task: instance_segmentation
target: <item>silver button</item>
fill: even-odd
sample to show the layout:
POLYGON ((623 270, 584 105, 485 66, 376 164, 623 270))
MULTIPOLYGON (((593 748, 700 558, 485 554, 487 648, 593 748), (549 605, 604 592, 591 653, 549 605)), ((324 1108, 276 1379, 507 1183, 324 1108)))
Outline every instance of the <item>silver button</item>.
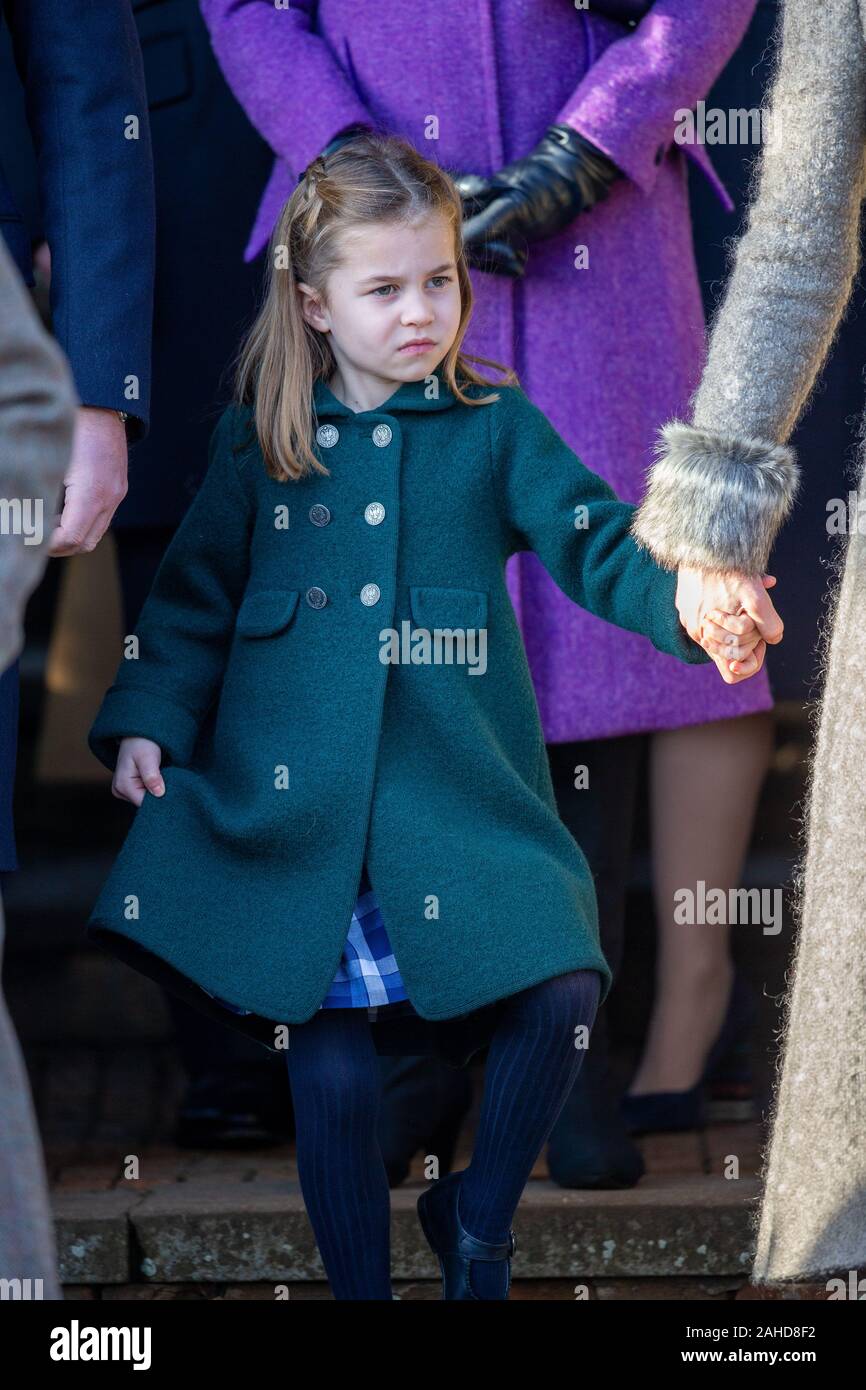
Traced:
POLYGON ((339 437, 339 431, 337 427, 331 424, 320 425, 317 430, 316 435, 316 440, 322 447, 327 448, 333 447, 338 441, 339 437))
POLYGON ((327 596, 324 590, 318 587, 312 587, 307 590, 305 597, 308 604, 315 609, 320 609, 324 607, 328 601, 327 596))
POLYGON ((371 606, 378 602, 380 595, 380 589, 375 583, 371 583, 364 586, 360 592, 361 602, 366 606, 371 606))
POLYGON ((377 525, 381 523, 385 516, 385 509, 382 503, 376 502, 372 502, 366 506, 364 513, 365 520, 371 525, 377 525))
POLYGON ((372 434, 373 442, 380 447, 385 447, 391 442, 392 436, 392 430, 387 424, 381 423, 374 428, 372 434))
POLYGON ((314 504, 309 511, 309 518, 314 525, 321 527, 327 525, 331 518, 331 514, 327 506, 320 504, 314 504))

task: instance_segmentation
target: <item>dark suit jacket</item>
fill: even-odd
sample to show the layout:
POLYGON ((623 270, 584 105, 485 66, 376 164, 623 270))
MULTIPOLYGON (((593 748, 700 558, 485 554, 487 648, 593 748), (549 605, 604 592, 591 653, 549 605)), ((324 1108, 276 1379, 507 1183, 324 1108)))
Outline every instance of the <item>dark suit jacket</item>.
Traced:
MULTIPOLYGON (((52 254, 51 304, 54 335, 69 358, 81 403, 128 411, 130 440, 141 437, 147 428, 150 393, 150 349, 154 267, 154 204, 152 164, 142 61, 130 0, 97 3, 87 0, 2 0, 2 17, 8 26, 16 65, 24 90, 27 118, 37 156, 42 228, 52 254)), ((25 225, 0 168, 0 226, 26 280, 30 284, 30 228, 25 225)))
POLYGON ((132 0, 144 64, 155 175, 157 243, 153 336, 153 407, 148 437, 130 454, 129 489, 114 518, 114 528, 120 539, 128 527, 176 526, 185 514, 206 466, 210 436, 229 394, 225 372, 236 352, 242 332, 255 313, 262 263, 246 264, 242 255, 273 156, 234 98, 215 59, 196 0, 132 0))

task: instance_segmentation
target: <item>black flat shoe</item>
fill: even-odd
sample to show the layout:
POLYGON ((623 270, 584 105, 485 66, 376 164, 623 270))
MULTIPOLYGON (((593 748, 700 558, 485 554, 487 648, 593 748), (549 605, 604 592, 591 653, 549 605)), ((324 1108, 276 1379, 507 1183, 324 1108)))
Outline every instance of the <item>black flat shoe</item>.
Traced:
POLYGON ((599 1067, 597 1075, 586 1059, 548 1138, 546 1159, 550 1179, 562 1188, 589 1190, 620 1190, 635 1187, 646 1171, 644 1159, 638 1147, 631 1139, 612 1092, 612 1086, 606 1066, 599 1067))
POLYGON ((703 1131, 706 1123, 704 1108, 704 1084, 702 1078, 693 1087, 683 1091, 656 1092, 623 1096, 621 1106, 624 1122, 630 1134, 635 1135, 660 1132, 703 1131))
POLYGON ((500 1245, 478 1240, 467 1233, 460 1222, 457 1207, 463 1169, 439 1179, 420 1194, 417 1204, 418 1215, 425 1236, 431 1248, 438 1257, 443 1283, 442 1299, 482 1301, 472 1290, 469 1278, 471 1260, 506 1260, 508 1264, 504 1299, 508 1299, 511 1282, 511 1258, 516 1247, 514 1233, 510 1230, 508 1240, 500 1245))
POLYGON ((693 1130, 704 1133, 709 1117, 708 1098, 728 1101, 727 1111, 732 1111, 731 1101, 745 1102, 745 1113, 718 1114, 719 1106, 714 1106, 714 1118, 749 1118, 751 1095, 751 1073, 750 1042, 757 1011, 754 991, 736 969, 725 1015, 719 1032, 709 1051, 701 1076, 694 1086, 685 1090, 644 1093, 632 1096, 626 1093, 622 1098, 621 1111, 628 1132, 635 1136, 648 1133, 682 1132, 693 1130))

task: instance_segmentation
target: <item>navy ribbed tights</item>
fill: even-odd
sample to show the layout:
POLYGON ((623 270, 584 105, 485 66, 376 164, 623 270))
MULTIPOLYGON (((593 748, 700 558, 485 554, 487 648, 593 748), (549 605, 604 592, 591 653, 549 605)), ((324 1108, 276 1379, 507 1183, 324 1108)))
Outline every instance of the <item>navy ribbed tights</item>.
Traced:
MULTIPOLYGON (((292 1026, 286 1055, 295 1113, 299 1178, 307 1210, 335 1299, 390 1299, 390 1190, 377 1136, 382 1073, 365 1009, 323 1009, 305 1024, 292 1026)), ((500 1001, 495 1029, 488 1050, 481 1109, 473 1156, 461 1179, 458 1214, 465 1229, 479 1240, 505 1242, 525 1184, 576 1078, 584 1053, 578 1026, 592 1027, 599 1002, 600 976, 594 970, 578 970, 549 979, 500 1001)), ((479 1299, 493 1299, 504 1296, 505 1262, 471 1261, 470 1282, 479 1299)))

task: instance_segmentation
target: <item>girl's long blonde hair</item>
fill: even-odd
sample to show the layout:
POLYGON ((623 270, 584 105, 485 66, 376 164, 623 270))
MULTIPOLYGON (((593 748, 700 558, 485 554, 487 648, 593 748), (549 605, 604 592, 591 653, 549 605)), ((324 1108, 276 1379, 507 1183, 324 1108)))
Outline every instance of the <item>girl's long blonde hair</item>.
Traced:
POLYGON ((312 392, 317 379, 329 380, 337 366, 327 334, 319 333, 304 319, 297 282, 309 284, 327 305, 326 288, 329 276, 342 262, 341 234, 374 223, 412 222, 427 215, 442 214, 453 226, 456 264, 462 304, 457 336, 440 366, 443 378, 457 399, 469 406, 491 404, 499 394, 470 397, 462 389, 468 384, 495 386, 469 364, 474 361, 504 374, 502 385, 517 384, 516 373, 494 361, 460 351, 472 312, 473 294, 462 238, 462 204, 453 180, 441 167, 423 157, 407 140, 373 131, 355 136, 327 156, 315 159, 283 208, 270 241, 263 304, 238 353, 235 377, 235 399, 252 407, 255 426, 268 474, 279 481, 296 480, 315 472, 330 475, 312 450, 312 392))

